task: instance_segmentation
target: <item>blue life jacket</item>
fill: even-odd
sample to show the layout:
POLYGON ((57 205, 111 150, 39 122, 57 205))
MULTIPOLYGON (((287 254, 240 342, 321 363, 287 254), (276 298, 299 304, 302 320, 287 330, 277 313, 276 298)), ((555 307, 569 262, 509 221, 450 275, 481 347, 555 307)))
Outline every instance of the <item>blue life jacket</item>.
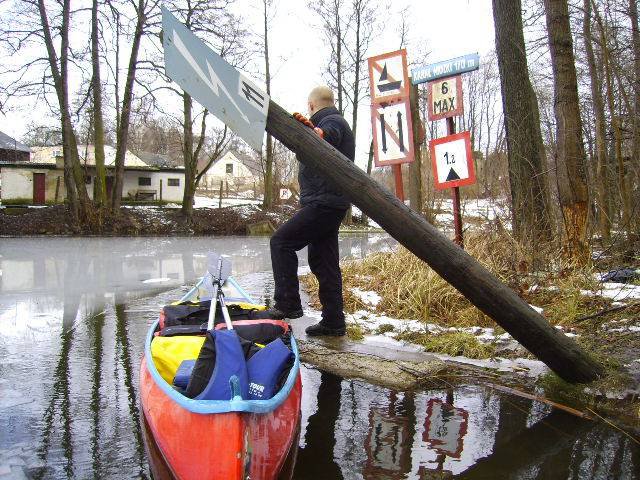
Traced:
POLYGON ((230 400, 239 395, 243 399, 248 399, 248 379, 247 366, 237 333, 233 330, 216 330, 211 333, 215 343, 216 358, 214 370, 206 387, 195 399, 200 400, 230 400))
POLYGON ((278 380, 282 372, 294 355, 279 337, 257 352, 246 362, 249 380, 248 400, 264 400, 272 398, 276 392, 278 380))

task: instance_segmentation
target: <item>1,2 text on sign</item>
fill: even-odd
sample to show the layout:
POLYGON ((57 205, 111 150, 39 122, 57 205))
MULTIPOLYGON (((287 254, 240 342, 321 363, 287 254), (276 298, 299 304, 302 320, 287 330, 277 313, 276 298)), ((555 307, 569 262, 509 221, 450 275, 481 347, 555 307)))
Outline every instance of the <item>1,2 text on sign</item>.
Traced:
POLYGON ((397 51, 375 56, 368 59, 371 101, 375 104, 395 101, 409 96, 409 86, 406 54, 406 50, 402 49, 397 51))
POLYGON ((443 189, 464 186, 475 183, 476 179, 471 147, 470 136, 469 131, 451 135, 430 141, 430 150, 435 183, 436 189, 443 189))
POLYGON ((374 149, 374 158, 376 167, 412 162, 414 160, 412 126, 409 99, 389 105, 371 105, 371 118, 373 127, 374 149))
POLYGON ((458 75, 454 77, 450 77, 434 81, 429 83, 427 88, 428 94, 428 117, 429 121, 434 121, 450 117, 463 115, 462 77, 458 75))

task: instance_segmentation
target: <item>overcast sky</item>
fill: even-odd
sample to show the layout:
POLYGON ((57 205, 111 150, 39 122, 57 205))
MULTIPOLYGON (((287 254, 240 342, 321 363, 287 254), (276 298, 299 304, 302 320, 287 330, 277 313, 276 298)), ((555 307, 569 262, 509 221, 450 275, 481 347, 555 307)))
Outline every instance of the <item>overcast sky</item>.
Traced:
MULTIPOLYGON (((386 6, 379 13, 383 31, 374 39, 368 54, 374 55, 399 49, 400 12, 407 8, 406 20, 409 30, 407 49, 409 62, 414 63, 429 51, 428 63, 476 52, 482 55, 494 48, 494 34, 490 0, 383 0, 379 1, 386 6)), ((323 43, 323 36, 317 28, 318 18, 308 9, 306 0, 274 0, 273 5, 274 12, 269 33, 270 51, 272 62, 272 98, 289 111, 305 111, 307 94, 315 86, 323 83, 322 70, 328 54, 323 43)), ((28 108, 0 115, 0 130, 18 139, 24 135, 26 125, 33 117, 36 110, 39 118, 48 112, 28 108)), ((366 156, 371 133, 368 102, 359 110, 358 145, 357 157, 361 159, 366 156)), ((261 32, 262 10, 262 0, 237 0, 249 28, 261 32)))

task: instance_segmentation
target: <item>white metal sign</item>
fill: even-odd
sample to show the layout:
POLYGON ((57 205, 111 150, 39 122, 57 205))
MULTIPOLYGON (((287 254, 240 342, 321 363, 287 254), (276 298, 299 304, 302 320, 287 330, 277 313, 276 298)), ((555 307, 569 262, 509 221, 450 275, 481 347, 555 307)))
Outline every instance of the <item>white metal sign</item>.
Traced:
POLYGON ((287 200, 292 197, 291 196, 292 194, 290 190, 286 188, 281 188, 280 191, 280 199, 285 200, 287 200))
POLYGON ((467 131, 433 140, 430 143, 431 157, 436 188, 441 189, 457 187, 473 184, 476 180, 471 148, 470 137, 470 132, 467 131))
POLYGON ((411 162, 414 160, 412 126, 409 104, 409 98, 404 101, 388 105, 371 105, 371 111, 374 140, 374 151, 375 165, 380 166, 411 162))
POLYGON ((183 89, 226 124, 256 150, 261 150, 264 134, 269 103, 269 96, 252 81, 229 64, 206 45, 173 16, 167 9, 162 7, 163 41, 166 74, 183 89))
POLYGON ((409 95, 406 50, 402 49, 394 52, 391 52, 369 58, 368 63, 369 67, 370 87, 371 97, 372 103, 390 102, 409 95))

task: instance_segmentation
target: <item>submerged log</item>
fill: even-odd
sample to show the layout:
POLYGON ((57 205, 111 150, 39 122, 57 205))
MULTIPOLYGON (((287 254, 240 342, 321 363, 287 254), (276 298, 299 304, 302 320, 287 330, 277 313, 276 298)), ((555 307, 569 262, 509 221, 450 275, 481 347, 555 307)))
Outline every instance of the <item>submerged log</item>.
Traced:
POLYGON ((591 358, 572 340, 556 330, 546 320, 472 257, 446 237, 419 215, 402 203, 390 192, 374 181, 334 148, 296 120, 276 103, 271 100, 267 120, 266 131, 295 153, 304 153, 303 162, 314 169, 348 197, 351 201, 405 247, 425 262, 483 312, 494 320, 534 355, 546 364, 565 381, 576 383, 590 382, 603 375, 603 368, 591 358))

